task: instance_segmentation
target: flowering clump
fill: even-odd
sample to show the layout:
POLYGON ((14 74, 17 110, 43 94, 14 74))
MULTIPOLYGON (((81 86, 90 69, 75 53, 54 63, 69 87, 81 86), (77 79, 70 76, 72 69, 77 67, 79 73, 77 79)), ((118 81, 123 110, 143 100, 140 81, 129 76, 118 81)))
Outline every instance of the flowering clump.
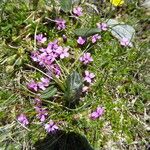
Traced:
POLYGON ((20 114, 17 119, 23 126, 27 126, 29 123, 28 119, 27 118, 24 114, 20 114))
MULTIPOLYGON (((46 68, 47 72, 50 77, 54 74, 55 75, 58 77, 60 76, 61 72, 59 66, 56 64, 55 63, 56 60, 63 59, 69 57, 69 47, 63 47, 58 44, 58 40, 54 40, 54 41, 49 43, 47 47, 48 48, 40 48, 39 51, 36 51, 33 53, 31 55, 32 60, 38 63, 39 63, 39 65, 46 68)), ((40 89, 44 90, 47 85, 48 87, 47 83, 41 82, 39 82, 38 85, 40 89)), ((36 91, 38 90, 36 89, 35 89, 36 91)))
POLYGON ((102 29, 100 30, 106 31, 108 29, 108 25, 105 23, 97 23, 97 28, 102 29))
POLYGON ((92 58, 90 53, 84 53, 83 56, 80 57, 80 61, 84 63, 83 64, 87 65, 88 64, 93 61, 93 58, 92 58))
POLYGON ((78 7, 80 6, 73 8, 73 11, 74 15, 78 16, 82 16, 83 15, 82 8, 83 7, 78 7))
MULTIPOLYGON (((54 112, 49 113, 49 102, 55 105, 55 103, 60 103, 60 105, 65 105, 65 108, 74 109, 79 102, 81 98, 90 91, 90 85, 91 87, 95 77, 95 74, 85 69, 87 69, 89 65, 93 60, 92 56, 89 50, 87 48, 82 54, 82 49, 86 47, 86 48, 92 46, 102 38, 99 34, 95 34, 89 37, 81 36, 79 35, 78 40, 77 38, 77 43, 73 41, 74 45, 66 45, 70 43, 69 34, 63 33, 64 31, 57 33, 57 38, 61 34, 59 38, 52 41, 46 42, 48 37, 44 37, 43 34, 38 34, 36 37, 36 41, 43 44, 37 44, 37 49, 31 52, 31 58, 33 62, 35 62, 37 70, 41 73, 36 74, 38 79, 31 79, 27 85, 28 89, 32 91, 31 93, 36 95, 33 101, 33 106, 35 109, 35 117, 45 129, 49 133, 55 133, 59 128, 55 122, 51 120, 47 123, 48 116, 54 112), (74 52, 74 49, 78 49, 78 51, 74 52), (81 67, 76 67, 76 64, 81 67), (85 44, 89 42, 88 46, 85 44), (71 67, 73 63, 74 68, 71 67)), ((55 20, 55 25, 58 30, 64 30, 66 27, 66 21, 60 18, 55 20)), ((95 111, 90 114, 90 118, 94 120, 100 117, 103 113, 105 109, 98 107, 96 111, 95 111)), ((78 17, 83 15, 82 8, 80 7, 74 7, 73 12, 74 16, 78 17)), ((25 115, 21 114, 17 120, 25 126, 29 123, 25 115)), ((97 27, 104 31, 108 29, 107 23, 98 23, 97 27)))
POLYGON ((97 107, 96 111, 94 111, 90 114, 90 118, 94 120, 97 119, 102 116, 104 112, 104 108, 101 107, 97 107))
POLYGON ((53 133, 57 130, 59 129, 57 125, 51 120, 46 124, 45 125, 45 129, 49 134, 50 132, 53 133))
POLYGON ((58 30, 62 30, 66 28, 66 24, 65 26, 66 22, 66 21, 62 19, 58 18, 60 19, 56 19, 55 21, 56 23, 56 27, 58 30))

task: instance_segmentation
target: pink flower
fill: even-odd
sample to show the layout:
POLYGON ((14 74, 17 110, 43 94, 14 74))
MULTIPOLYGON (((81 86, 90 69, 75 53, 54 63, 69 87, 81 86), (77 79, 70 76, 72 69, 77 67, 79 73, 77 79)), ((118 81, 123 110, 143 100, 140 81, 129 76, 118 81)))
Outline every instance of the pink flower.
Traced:
POLYGON ((56 26, 58 30, 62 30, 66 28, 66 24, 65 26, 66 21, 62 19, 56 19, 55 22, 56 22, 56 26))
POLYGON ((37 36, 36 34, 36 39, 39 43, 43 43, 48 39, 45 37, 43 37, 43 34, 39 34, 37 36))
POLYGON ((100 107, 97 107, 96 111, 94 111, 90 114, 90 118, 94 120, 102 116, 104 112, 104 108, 100 107))
POLYGON ((82 11, 82 7, 77 7, 73 8, 73 13, 77 16, 82 16, 83 15, 82 11))
POLYGON ((84 38, 80 37, 79 37, 77 41, 77 43, 81 45, 85 44, 86 40, 84 38))
POLYGON ((89 83, 91 83, 93 78, 95 77, 94 73, 90 73, 89 71, 85 71, 85 75, 84 80, 85 81, 89 83))
POLYGON ((105 23, 97 23, 97 27, 102 30, 105 31, 108 29, 108 25, 105 23))
POLYGON ((43 52, 45 53, 40 53, 42 54, 38 55, 39 65, 44 66, 46 64, 47 60, 47 56, 48 56, 46 52, 43 52))
POLYGON ((31 51, 31 57, 33 61, 38 62, 39 60, 38 59, 38 55, 41 54, 37 51, 33 51, 32 53, 31 51))
POLYGON ((38 82, 38 86, 41 90, 45 90, 46 88, 42 82, 38 82))
POLYGON ((101 39, 101 36, 97 34, 96 34, 92 36, 92 43, 96 43, 97 41, 97 40, 101 39))
POLYGON ((86 64, 85 65, 93 61, 93 60, 90 53, 84 53, 83 56, 81 56, 79 60, 82 62, 84 63, 82 64, 86 64))
POLYGON ((64 48, 63 49, 60 45, 60 49, 59 47, 56 51, 57 55, 58 53, 61 59, 62 59, 66 57, 69 57, 69 53, 68 52, 69 48, 68 47, 64 48))
POLYGON ((51 120, 50 119, 49 123, 45 124, 45 129, 49 134, 51 132, 52 133, 59 129, 57 125, 51 120))
POLYGON ((54 75, 52 74, 56 75, 56 76, 58 79, 61 74, 61 71, 59 66, 57 64, 53 64, 49 66, 48 65, 48 70, 47 74, 50 76, 54 75))
POLYGON ((29 122, 27 118, 24 114, 20 114, 17 119, 23 126, 25 126, 29 124, 29 122))
POLYGON ((128 38, 122 38, 120 42, 121 45, 127 47, 128 46, 132 47, 132 45, 128 38))
POLYGON ((89 87, 88 86, 84 86, 82 89, 82 92, 86 93, 87 91, 88 93, 89 87))
POLYGON ((31 80, 27 85, 27 86, 30 90, 37 91, 38 90, 38 86, 36 82, 33 80, 31 80))
POLYGON ((48 78, 43 78, 42 76, 41 80, 44 85, 45 86, 49 86, 50 79, 48 78))
POLYGON ((40 119, 41 122, 44 122, 45 121, 48 114, 47 110, 45 108, 41 108, 37 106, 35 108, 38 114, 37 113, 37 118, 40 119))
POLYGON ((59 47, 58 44, 58 40, 54 40, 54 41, 49 43, 46 50, 47 52, 48 53, 55 52, 55 50, 59 47))
POLYGON ((48 85, 49 85, 50 79, 46 78, 43 78, 42 76, 41 81, 42 82, 38 82, 38 87, 43 90, 45 90, 48 85))

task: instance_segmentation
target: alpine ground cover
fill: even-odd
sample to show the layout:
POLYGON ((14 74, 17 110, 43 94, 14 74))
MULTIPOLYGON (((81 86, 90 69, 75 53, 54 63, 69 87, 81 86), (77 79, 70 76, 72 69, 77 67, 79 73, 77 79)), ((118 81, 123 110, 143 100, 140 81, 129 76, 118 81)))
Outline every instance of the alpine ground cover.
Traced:
MULTIPOLYGON (((94 149, 138 149, 136 148, 145 149, 148 144, 149 120, 149 72, 148 68, 149 62, 149 52, 148 21, 149 17, 142 8, 137 7, 138 2, 128 2, 124 3, 106 2, 93 4, 85 2, 71 4, 70 1, 62 1, 59 3, 56 1, 33 1, 29 3, 28 1, 10 1, 3 1, 1 4, 1 46, 0 50, 1 66, 1 89, 0 93, 1 103, 1 111, 0 115, 1 123, 0 131, 1 137, 1 149, 33 149, 36 142, 45 138, 48 133, 51 136, 56 135, 60 131, 64 131, 51 143, 54 144, 62 135, 72 132, 84 135, 94 149), (121 37, 119 38, 112 31, 116 29, 110 23, 110 19, 116 20, 121 24, 127 24, 131 26, 137 31, 133 38, 121 37), (147 31, 142 30, 147 29, 147 31)), ((71 149, 81 149, 77 146, 71 149)))

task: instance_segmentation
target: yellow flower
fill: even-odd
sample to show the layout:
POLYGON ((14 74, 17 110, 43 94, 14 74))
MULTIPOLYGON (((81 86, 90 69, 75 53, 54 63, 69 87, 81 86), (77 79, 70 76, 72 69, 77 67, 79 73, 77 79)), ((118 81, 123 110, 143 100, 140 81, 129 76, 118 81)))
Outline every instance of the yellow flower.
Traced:
POLYGON ((115 6, 119 6, 123 4, 124 2, 124 0, 110 0, 111 3, 115 6))

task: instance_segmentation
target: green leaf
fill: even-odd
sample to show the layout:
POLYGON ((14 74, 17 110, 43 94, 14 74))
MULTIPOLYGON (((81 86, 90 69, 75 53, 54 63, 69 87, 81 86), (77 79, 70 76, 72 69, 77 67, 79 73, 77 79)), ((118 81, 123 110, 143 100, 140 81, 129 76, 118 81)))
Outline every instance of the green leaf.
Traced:
POLYGON ((46 90, 42 92, 41 97, 43 99, 47 99, 55 95, 57 91, 57 88, 54 88, 54 86, 52 86, 46 89, 46 90))
POLYGON ((113 36, 117 38, 119 40, 121 40, 123 38, 127 38, 131 43, 132 46, 132 41, 134 37, 135 33, 135 29, 131 26, 123 23, 121 23, 114 19, 109 19, 107 23, 110 28, 111 28, 110 30, 113 36))
POLYGON ((65 12, 69 12, 72 8, 72 0, 62 0, 60 1, 61 9, 65 12))
POLYGON ((78 36, 86 37, 99 33, 101 33, 101 30, 97 28, 79 28, 81 29, 76 29, 74 33, 78 36))
POLYGON ((66 90, 64 94, 64 98, 66 102, 66 105, 70 107, 71 104, 73 104, 73 105, 77 103, 79 99, 82 92, 82 88, 83 84, 82 80, 79 74, 80 73, 78 73, 75 71, 69 75, 66 81, 66 90))

